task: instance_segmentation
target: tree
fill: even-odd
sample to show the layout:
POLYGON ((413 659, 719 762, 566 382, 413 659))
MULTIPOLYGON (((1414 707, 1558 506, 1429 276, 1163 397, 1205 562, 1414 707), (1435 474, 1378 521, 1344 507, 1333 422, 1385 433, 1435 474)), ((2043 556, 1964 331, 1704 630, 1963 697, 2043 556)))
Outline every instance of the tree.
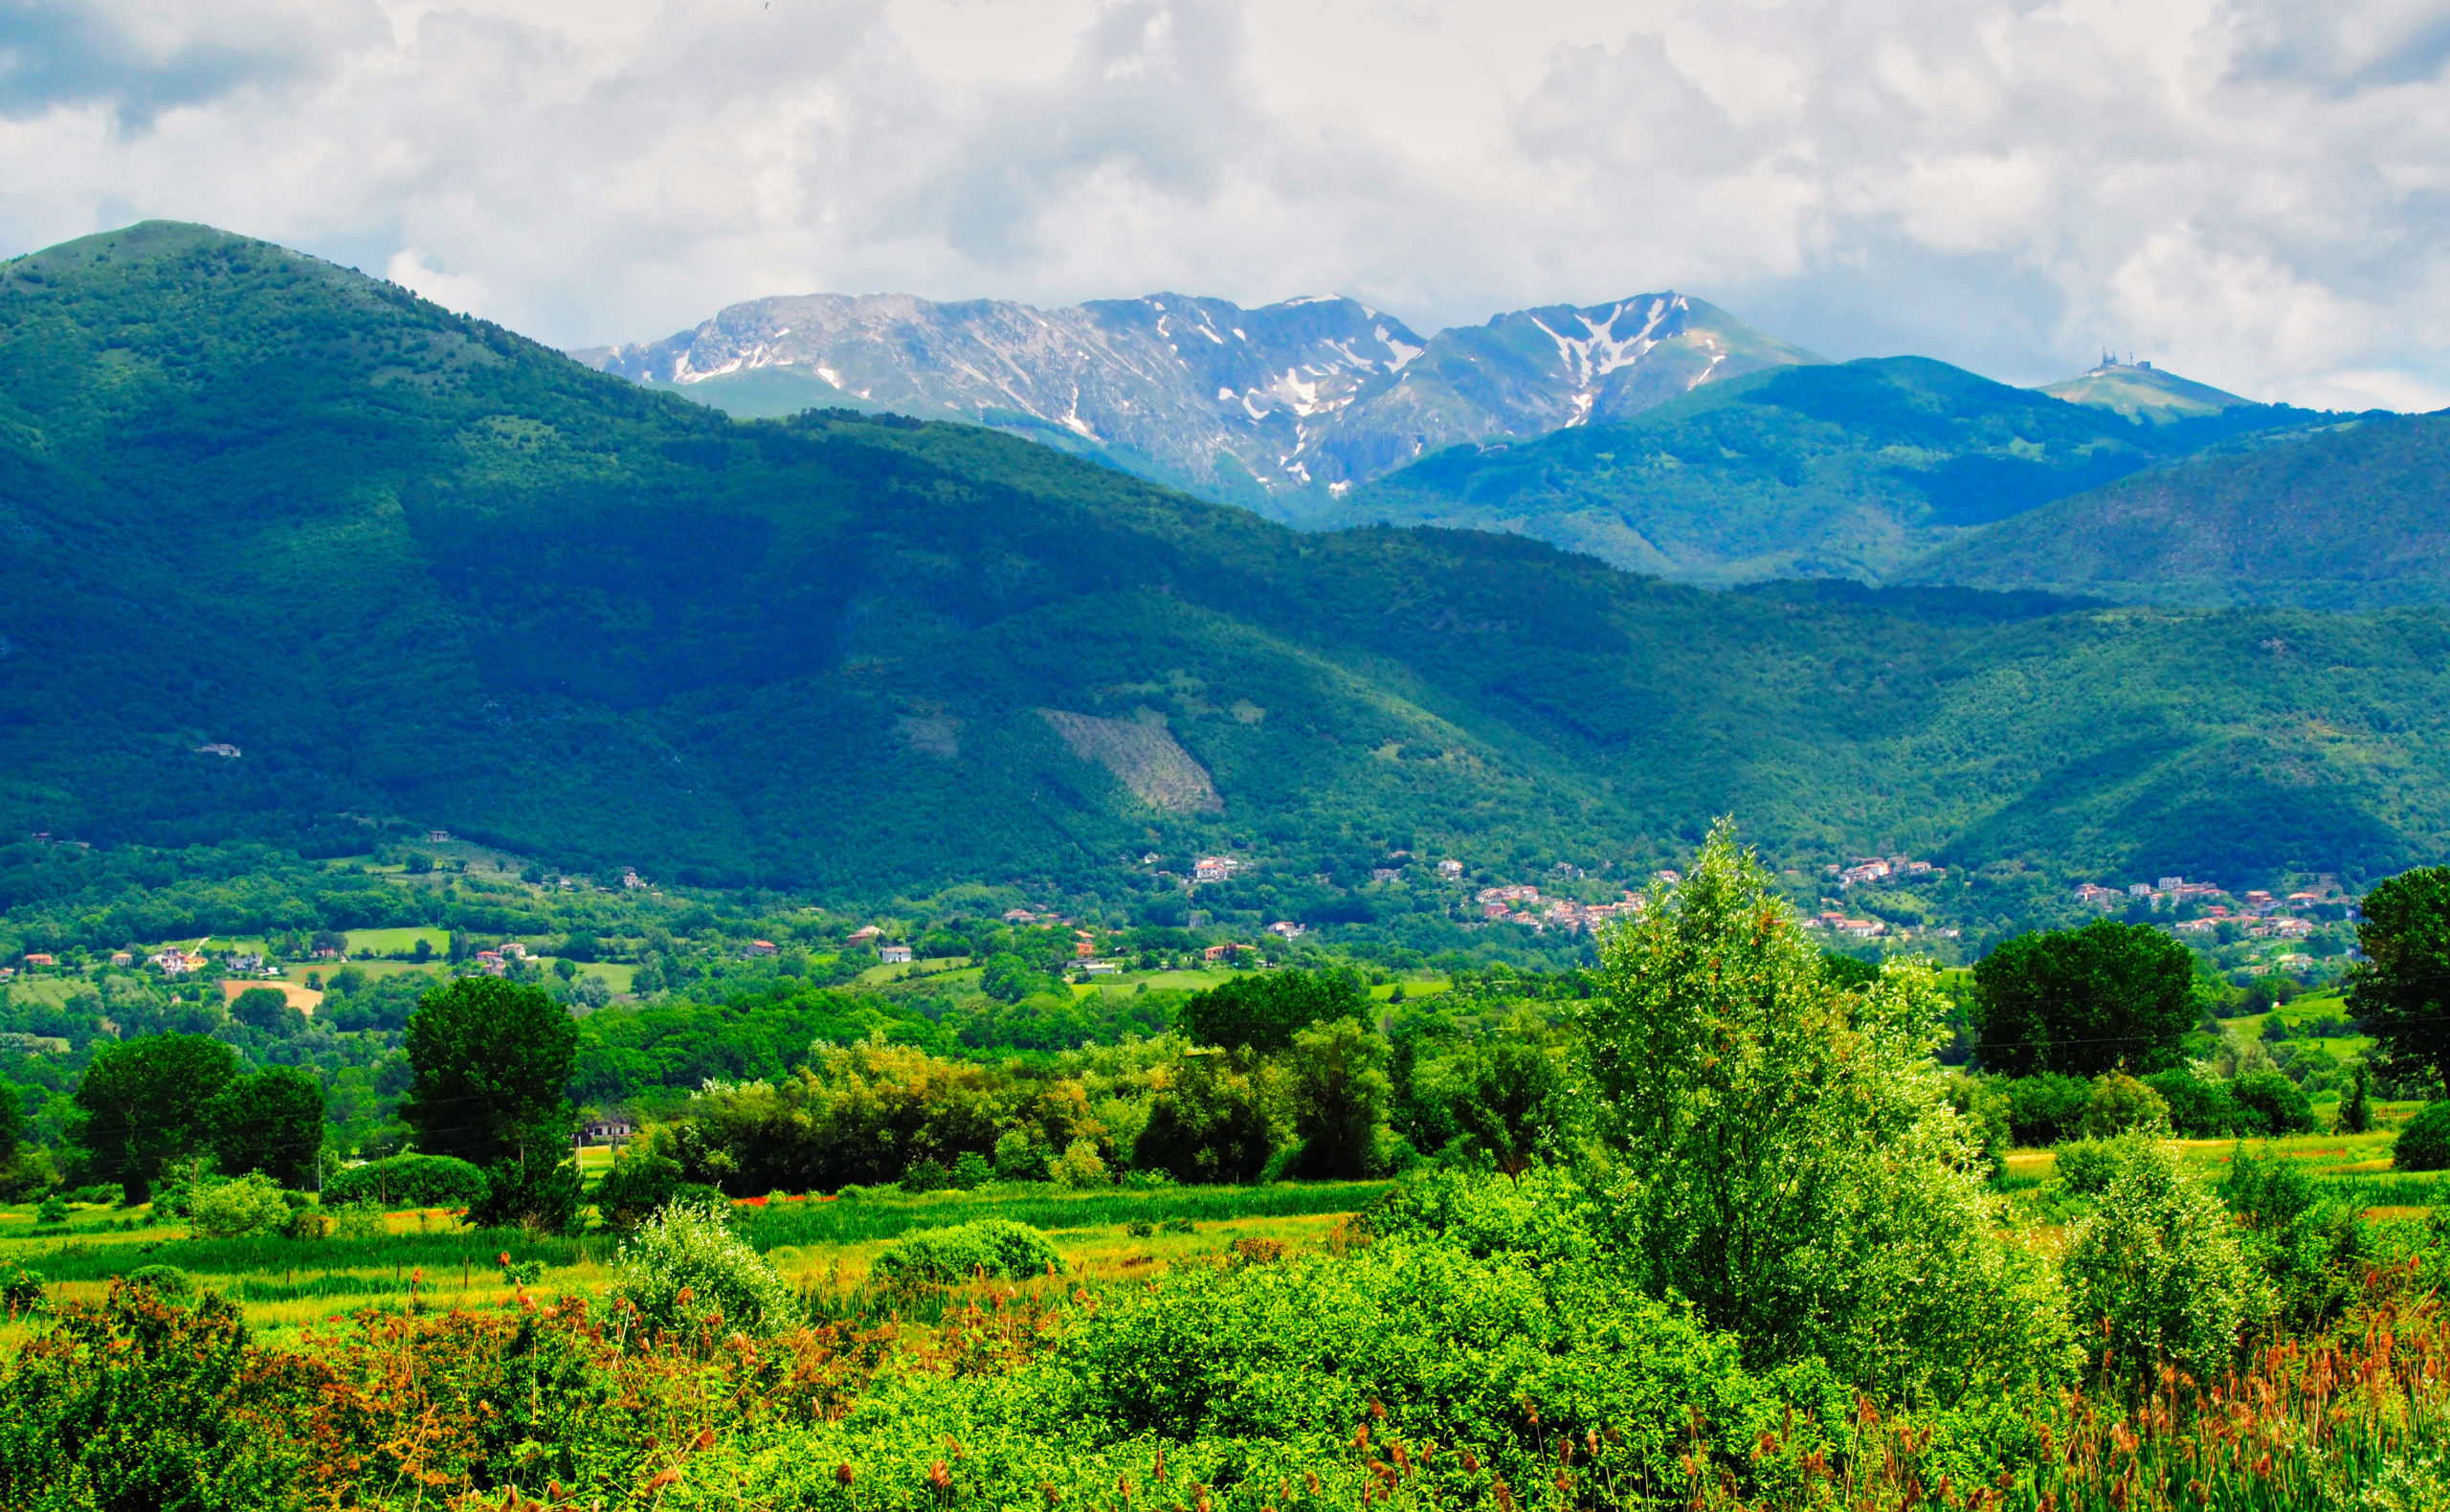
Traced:
POLYGON ((1176 1059, 1166 1086, 1151 1101, 1148 1118, 1133 1146, 1133 1164, 1141 1169, 1163 1169, 1181 1183, 1246 1183, 1258 1178, 1275 1150, 1277 1132, 1265 1113, 1253 1076, 1234 1065, 1232 1056, 1216 1053, 1191 1053, 1176 1059))
POLYGON ((215 1160, 223 1174, 234 1176, 259 1171, 285 1188, 303 1189, 311 1183, 324 1135, 324 1098, 321 1084, 313 1074, 295 1067, 273 1067, 237 1078, 215 1099, 210 1111, 215 1160))
POLYGON ((1914 1400, 1945 1400, 1970 1389, 2050 1379, 2065 1367, 2064 1320, 2046 1302, 2038 1264, 1998 1237, 1977 1133, 1950 1104, 1946 1076, 1933 1058, 1945 1004, 1927 963, 1889 961, 1876 982, 1852 991, 1836 984, 1766 871, 1722 820, 1679 886, 1602 941, 1602 992, 1579 1010, 1599 1132, 1616 1153, 1623 1252, 1648 1292, 1687 1298, 1710 1325, 1735 1333, 1748 1358, 1767 1365, 1816 1354, 1860 1386, 1914 1400))
POLYGON ((2009 940, 1973 967, 1978 1051, 1985 1069, 2010 1077, 2056 1072, 2089 1078, 2123 1067, 2136 1076, 2164 1070, 2180 1062, 2180 1038, 2195 1022, 2193 957, 2185 945, 2159 929, 2104 919, 2079 929, 2032 933, 2009 940))
POLYGON ((2379 1066, 2387 1079, 2422 1078, 2438 1089, 2450 1075, 2450 866, 2433 866, 2409 871, 2374 886, 2362 901, 2359 945, 2366 958, 2351 971, 2349 1003, 2359 1027, 2377 1041, 2379 1066))
POLYGON ((470 977, 427 993, 408 1021, 404 1045, 413 1080, 398 1110, 416 1134, 420 1151, 462 1159, 479 1167, 559 1163, 568 1145, 575 1116, 567 1097, 579 1034, 575 1022, 541 989, 488 977, 470 977))
POLYGON ((232 1020, 278 1036, 285 1037, 302 1025, 302 1015, 291 1008, 284 993, 271 988, 254 988, 242 992, 232 1002, 229 1010, 232 1020))
POLYGON ((29 1130, 22 1091, 13 1084, 0 1079, 0 1171, 4 1171, 12 1165, 20 1148, 24 1145, 29 1130))
POLYGON ((1531 1166, 1554 1135, 1563 1076, 1552 1055, 1532 1036, 1528 1014, 1505 1036, 1471 1046, 1445 1065, 1444 1101, 1450 1118, 1471 1148, 1490 1159, 1500 1171, 1513 1178, 1531 1166))
POLYGON ((212 1134, 211 1111, 215 1099, 237 1077, 238 1056, 231 1045, 206 1035, 160 1034, 100 1047, 75 1092, 71 1137, 87 1154, 97 1178, 122 1183, 130 1206, 150 1200, 151 1187, 170 1162, 203 1152, 212 1134))
POLYGON ((1299 1029, 1336 1018, 1367 1019, 1369 1002, 1365 989, 1349 973, 1286 970, 1237 978, 1192 997, 1176 1014, 1175 1028, 1195 1044, 1270 1052, 1287 1049, 1299 1029))
POLYGON ((1385 1146, 1392 1141, 1386 1122, 1393 1089, 1387 1069, 1390 1049, 1382 1036, 1348 1018, 1339 1018, 1297 1031, 1287 1059, 1295 1133, 1303 1142, 1299 1160, 1299 1174, 1315 1179, 1350 1180, 1377 1176, 1387 1168, 1385 1146))

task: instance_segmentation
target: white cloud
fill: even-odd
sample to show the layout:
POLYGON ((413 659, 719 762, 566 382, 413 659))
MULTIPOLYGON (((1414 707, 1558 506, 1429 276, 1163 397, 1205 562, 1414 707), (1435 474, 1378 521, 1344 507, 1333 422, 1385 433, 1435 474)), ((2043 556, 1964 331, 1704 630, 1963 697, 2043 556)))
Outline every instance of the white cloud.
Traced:
POLYGON ((0 244, 17 251, 149 214, 212 221, 360 264, 559 344, 656 337, 744 297, 824 289, 1062 301, 1173 288, 1255 301, 1327 288, 1355 294, 1427 327, 1526 304, 1683 286, 1834 355, 1916 348, 2017 381, 2056 377, 2106 345, 2260 397, 2429 406, 2450 400, 2450 7, 2441 0, 0 0, 0 244))

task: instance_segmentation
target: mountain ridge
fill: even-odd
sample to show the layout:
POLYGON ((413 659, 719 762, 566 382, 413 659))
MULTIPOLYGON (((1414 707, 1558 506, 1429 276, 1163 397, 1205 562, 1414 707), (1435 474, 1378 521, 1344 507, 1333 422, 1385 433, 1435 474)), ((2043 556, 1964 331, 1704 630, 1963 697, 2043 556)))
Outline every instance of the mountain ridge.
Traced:
POLYGON ((1144 476, 1284 519, 1401 464, 1457 442, 1532 434, 1638 411, 1694 388, 1768 366, 1819 361, 1691 297, 1665 290, 1584 308, 1561 305, 1510 312, 1424 337, 1394 318, 1344 296, 1310 296, 1248 309, 1224 300, 1166 293, 1045 310, 1004 300, 938 303, 903 295, 771 297, 727 306, 713 319, 660 342, 573 351, 587 365, 750 415, 840 403, 941 419, 952 414, 1103 458, 1144 476))

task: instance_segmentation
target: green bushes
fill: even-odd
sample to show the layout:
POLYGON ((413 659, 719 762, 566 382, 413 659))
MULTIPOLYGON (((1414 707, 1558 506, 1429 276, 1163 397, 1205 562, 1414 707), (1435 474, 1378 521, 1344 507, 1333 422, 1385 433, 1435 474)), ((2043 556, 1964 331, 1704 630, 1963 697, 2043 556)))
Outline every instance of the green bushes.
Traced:
POLYGON ((1025 1225, 1000 1219, 983 1219, 970 1223, 911 1234, 877 1259, 876 1274, 894 1282, 948 1284, 968 1280, 982 1273, 989 1278, 1024 1279, 1061 1270, 1061 1257, 1042 1233, 1025 1225))
POLYGON ((192 1190, 189 1199, 189 1222, 196 1238, 222 1239, 279 1232, 290 1221, 291 1210, 278 1185, 262 1173, 252 1173, 234 1180, 203 1182, 192 1190))
POLYGON ((364 1202, 387 1208, 470 1207, 485 1198, 485 1176, 477 1167, 456 1158, 408 1153, 334 1172, 323 1185, 323 1199, 326 1207, 364 1202))
POLYGON ((781 1276, 716 1214, 677 1205, 649 1219, 621 1248, 613 1294, 630 1304, 646 1326, 676 1330, 695 1329, 719 1316, 724 1325, 756 1335, 786 1327, 799 1316, 796 1299, 781 1276))
POLYGON ((2166 1363, 2200 1381, 2216 1380, 2228 1369, 2238 1345, 2241 1322, 2261 1305, 2261 1289, 2219 1202, 2178 1169, 2173 1155, 2156 1139, 2129 1135, 2116 1143, 2115 1172, 2089 1213, 2073 1231, 2062 1268, 2080 1337, 2091 1351, 2094 1367, 2130 1380, 2144 1380, 2166 1363))
POLYGON ((2437 1101, 2426 1106, 2400 1131, 2394 1144, 2394 1167, 2401 1170, 2419 1171, 2450 1169, 2450 1101, 2437 1101))
POLYGON ((2016 1146, 2047 1148, 2076 1135, 2093 1092, 2085 1078, 2060 1074, 2045 1074, 1997 1079, 2005 1097, 2011 1138, 2016 1146))

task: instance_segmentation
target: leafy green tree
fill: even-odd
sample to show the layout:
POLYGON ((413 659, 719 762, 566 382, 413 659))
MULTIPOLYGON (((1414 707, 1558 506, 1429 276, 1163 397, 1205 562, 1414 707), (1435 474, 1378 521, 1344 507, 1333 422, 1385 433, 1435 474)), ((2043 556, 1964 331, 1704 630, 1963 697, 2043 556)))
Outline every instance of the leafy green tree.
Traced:
POLYGON ((320 1081, 312 1073, 294 1067, 273 1067, 238 1077, 215 1099, 210 1111, 214 1156, 221 1172, 232 1177, 259 1171, 282 1187, 301 1190, 310 1184, 324 1136, 324 1097, 320 1081))
POLYGON ((1166 1086, 1151 1101, 1148 1119, 1133 1145, 1133 1164, 1143 1169, 1162 1169, 1182 1183, 1245 1183, 1257 1179, 1276 1148, 1277 1132, 1262 1106, 1260 1091, 1252 1075, 1234 1064, 1228 1055, 1193 1053, 1176 1059, 1166 1086))
POLYGON ((2092 1348, 2094 1367, 2130 1380, 2146 1380, 2167 1364, 2203 1382, 2220 1380, 2235 1355, 2241 1323, 2260 1299, 2259 1279, 2248 1264, 2228 1211, 2200 1183, 2181 1172, 2166 1145, 2146 1135, 2122 1137, 2109 1185, 2071 1234, 2063 1268, 2080 1337, 2092 1348))
POLYGON ((1316 1179, 1345 1180, 1373 1177, 1385 1171, 1392 1135, 1386 1124, 1393 1088, 1387 1070, 1390 1050, 1384 1037, 1347 1017, 1297 1030, 1285 1063, 1295 1133, 1303 1142, 1298 1163, 1299 1174, 1316 1179))
POLYGON ((532 1155, 557 1161, 568 1143, 575 1116, 566 1095, 575 1058, 579 1032, 575 1023, 543 989, 488 977, 469 977, 426 994, 408 1021, 404 1045, 413 1079, 398 1112, 415 1132, 420 1151, 463 1159, 481 1167, 532 1155))
POLYGON ((1192 997, 1176 1014, 1176 1030, 1194 1044, 1274 1052, 1290 1047, 1298 1030, 1335 1018, 1367 1019, 1370 1007, 1366 989, 1349 972, 1288 969, 1235 979, 1192 997))
POLYGON ((1858 1385, 1916 1400, 1950 1399, 1978 1386, 2051 1379, 2065 1366, 2064 1320, 2049 1302, 2046 1278, 1997 1235, 1977 1135, 1949 1103, 1944 1074, 1931 1057, 1945 1003, 1927 964, 1890 962, 1877 982, 1849 992, 1835 983, 1768 874, 1724 821, 1714 828, 1682 884, 1602 944, 1603 992, 1580 1011, 1600 1130, 1618 1155, 1625 1256, 1652 1295, 1688 1298, 1710 1325, 1733 1331, 1752 1359, 1781 1362, 1816 1354, 1858 1385))
POLYGON ((100 1048, 75 1092, 70 1137, 86 1153, 96 1178, 122 1183, 130 1206, 150 1200, 151 1187, 171 1162, 199 1154, 209 1147, 213 1130, 212 1110, 218 1096, 238 1076, 236 1052, 228 1044, 210 1036, 173 1034, 120 1042, 100 1048))
POLYGON ((2362 901, 2359 945, 2366 958, 2350 971, 2349 1004, 2359 1026, 2376 1040, 2381 1069, 2389 1078, 2406 1079, 2420 1077, 2439 1089, 2450 1076, 2450 865, 2413 869, 2374 886, 2362 901))
POLYGON ((254 988, 242 992, 232 1002, 229 1012, 234 1021, 277 1036, 285 1037, 302 1026, 302 1015, 290 1007, 284 993, 270 988, 254 988))
POLYGON ((26 1143, 30 1125, 20 1089, 8 1081, 0 1080, 0 1170, 5 1170, 13 1164, 20 1149, 26 1143))
POLYGON ((2026 934, 2003 943, 1974 967, 1974 1019, 1982 1063, 1993 1072, 2018 1077, 2056 1072, 2089 1078, 2123 1066, 2137 1075, 2166 1069, 2181 1059, 2180 1037, 2195 1024, 2193 956, 2174 937, 2149 926, 2103 919, 2078 929, 2026 934))
POLYGON ((2099 1078, 2088 1100, 2081 1129, 2087 1139, 2106 1139, 2137 1130, 2166 1129, 2170 1123, 2170 1104, 2154 1088, 2122 1073, 2113 1072, 2099 1078))
POLYGON ((2372 1120, 2369 1100, 2369 1067, 2360 1059, 2354 1066, 2351 1085, 2348 1096, 2342 1101, 2337 1116, 2337 1128, 2340 1133, 2360 1134, 2371 1130, 2372 1120))
POLYGON ((1516 1178, 1538 1159, 1545 1145, 1554 1142, 1564 1076, 1554 1056, 1531 1034, 1526 1020, 1503 1036, 1470 1046, 1445 1062, 1443 1090, 1447 1113, 1470 1148, 1489 1159, 1500 1171, 1516 1178))

